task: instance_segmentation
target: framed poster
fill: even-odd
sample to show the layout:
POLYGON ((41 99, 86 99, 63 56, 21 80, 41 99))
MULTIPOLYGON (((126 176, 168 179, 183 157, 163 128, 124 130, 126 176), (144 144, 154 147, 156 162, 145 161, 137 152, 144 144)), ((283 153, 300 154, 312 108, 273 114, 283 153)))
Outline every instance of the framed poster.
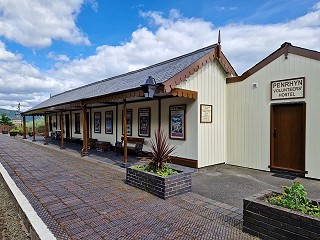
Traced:
MULTIPOLYGON (((128 136, 132 136, 132 109, 127 109, 126 112, 126 118, 127 130, 127 134, 128 136)), ((122 112, 122 134, 124 134, 123 123, 123 109, 122 112)))
POLYGON ((185 140, 185 116, 186 106, 184 105, 178 105, 174 106, 170 106, 169 109, 169 124, 169 137, 170 139, 185 140))
POLYGON ((200 104, 200 123, 212 123, 212 105, 202 104, 200 104))
POLYGON ((106 111, 105 114, 105 133, 108 134, 113 134, 113 111, 106 111))
POLYGON ((138 111, 138 135, 142 137, 150 137, 150 127, 151 113, 151 109, 149 108, 139 108, 138 111))
POLYGON ((94 115, 94 133, 101 133, 101 112, 95 112, 94 115))

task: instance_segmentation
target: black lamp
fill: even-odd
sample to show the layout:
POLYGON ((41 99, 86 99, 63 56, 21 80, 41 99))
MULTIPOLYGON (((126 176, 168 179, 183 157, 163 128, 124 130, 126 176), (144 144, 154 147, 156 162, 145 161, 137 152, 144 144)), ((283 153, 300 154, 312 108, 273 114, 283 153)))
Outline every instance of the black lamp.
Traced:
POLYGON ((155 79, 153 77, 149 76, 148 75, 148 79, 147 79, 145 84, 141 85, 142 89, 144 93, 144 96, 148 98, 153 98, 154 94, 156 90, 157 85, 155 79))

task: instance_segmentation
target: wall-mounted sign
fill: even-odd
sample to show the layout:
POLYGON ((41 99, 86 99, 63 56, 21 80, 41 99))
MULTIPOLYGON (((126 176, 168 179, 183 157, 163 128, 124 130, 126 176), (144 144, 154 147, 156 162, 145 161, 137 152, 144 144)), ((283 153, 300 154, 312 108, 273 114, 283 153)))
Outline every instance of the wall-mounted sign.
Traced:
POLYGON ((271 81, 271 100, 291 99, 298 98, 304 98, 305 88, 305 78, 303 77, 299 77, 301 78, 288 79, 275 81, 271 81))
POLYGON ((200 123, 212 123, 212 105, 200 104, 200 123))

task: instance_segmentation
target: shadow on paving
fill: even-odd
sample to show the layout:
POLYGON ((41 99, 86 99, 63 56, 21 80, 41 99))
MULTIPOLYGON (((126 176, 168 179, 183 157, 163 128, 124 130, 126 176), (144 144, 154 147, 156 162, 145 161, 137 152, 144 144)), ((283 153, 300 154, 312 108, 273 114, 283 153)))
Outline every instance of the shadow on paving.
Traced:
POLYGON ((242 216, 240 210, 230 206, 193 193, 184 194, 167 200, 163 200, 126 184, 122 180, 126 177, 123 169, 119 171, 119 167, 79 157, 70 153, 51 149, 41 145, 36 145, 29 142, 0 135, 0 161, 41 218, 58 239, 198 239, 252 239, 252 237, 242 232, 242 216))
MULTIPOLYGON (((122 154, 118 154, 113 151, 105 151, 101 152, 96 150, 97 149, 88 149, 89 157, 108 163, 120 166, 124 163, 124 158, 122 154)), ((64 145, 65 149, 63 150, 79 154, 79 156, 81 155, 82 145, 82 144, 66 141, 65 140, 64 145)), ((132 164, 137 164, 141 163, 141 158, 137 158, 137 156, 133 155, 128 155, 128 163, 132 164)), ((61 140, 56 140, 49 138, 48 137, 48 141, 49 145, 54 146, 58 148, 60 148, 61 142, 61 140)), ((44 137, 39 136, 35 138, 38 143, 44 143, 44 137)), ((28 138, 29 141, 32 138, 28 138)))

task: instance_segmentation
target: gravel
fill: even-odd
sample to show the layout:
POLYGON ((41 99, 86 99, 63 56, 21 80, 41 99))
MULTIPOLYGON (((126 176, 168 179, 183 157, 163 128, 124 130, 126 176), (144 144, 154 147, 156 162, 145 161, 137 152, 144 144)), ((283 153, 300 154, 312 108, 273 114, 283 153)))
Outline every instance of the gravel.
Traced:
POLYGON ((21 219, 18 214, 15 210, 15 208, 7 191, 2 181, 0 181, 0 239, 5 240, 26 240, 30 239, 29 235, 21 219))

